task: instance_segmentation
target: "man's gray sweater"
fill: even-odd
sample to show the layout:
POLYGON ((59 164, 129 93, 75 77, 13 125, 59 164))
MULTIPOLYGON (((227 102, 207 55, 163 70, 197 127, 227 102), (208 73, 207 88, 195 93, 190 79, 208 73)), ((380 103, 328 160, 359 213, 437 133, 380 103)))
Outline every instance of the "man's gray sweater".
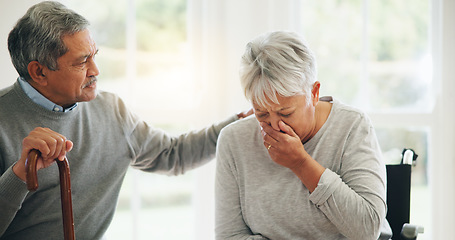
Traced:
POLYGON ((59 179, 57 164, 38 171, 39 189, 35 192, 29 192, 25 184, 12 171, 12 167, 20 158, 23 139, 36 127, 47 127, 63 135, 73 142, 74 146, 67 156, 70 164, 75 230, 77 239, 101 239, 113 217, 121 185, 128 167, 132 166, 145 171, 173 175, 181 174, 205 163, 214 157, 218 134, 224 126, 235 120, 235 117, 205 129, 174 137, 150 126, 129 111, 125 105, 116 95, 101 91, 96 98, 89 102, 80 102, 74 110, 65 113, 49 111, 34 103, 22 90, 17 82, 12 86, 0 92, 0 239, 20 240, 29 239, 63 239, 63 231, 61 215, 59 179))

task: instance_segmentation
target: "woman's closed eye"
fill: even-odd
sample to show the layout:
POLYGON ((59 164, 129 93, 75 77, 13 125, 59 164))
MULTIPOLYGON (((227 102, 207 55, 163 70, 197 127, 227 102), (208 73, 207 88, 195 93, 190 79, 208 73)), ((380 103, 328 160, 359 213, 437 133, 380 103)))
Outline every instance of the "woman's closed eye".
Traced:
POLYGON ((262 112, 264 113, 256 113, 257 118, 263 118, 268 116, 268 113, 266 112, 262 112))
POLYGON ((292 112, 288 113, 280 113, 280 116, 285 117, 289 117, 295 112, 292 112))

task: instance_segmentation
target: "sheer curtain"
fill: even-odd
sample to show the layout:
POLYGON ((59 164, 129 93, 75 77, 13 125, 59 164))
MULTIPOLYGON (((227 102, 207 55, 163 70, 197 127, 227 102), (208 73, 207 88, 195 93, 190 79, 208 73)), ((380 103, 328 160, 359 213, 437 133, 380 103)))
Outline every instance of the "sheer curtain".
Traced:
POLYGON ((256 36, 267 31, 282 29, 299 31, 298 9, 299 1, 274 1, 254 0, 244 1, 240 0, 226 1, 191 0, 188 3, 188 28, 190 48, 192 59, 193 78, 200 83, 200 91, 206 95, 205 99, 210 99, 206 106, 206 110, 211 111, 214 116, 238 111, 240 107, 250 107, 246 102, 240 87, 238 76, 240 57, 247 42, 256 36))
MULTIPOLYGON (((199 90, 204 99, 211 99, 203 104, 202 112, 209 111, 214 119, 244 109, 250 108, 250 103, 246 101, 241 88, 238 74, 240 58, 243 53, 246 44, 254 37, 265 32, 275 30, 299 30, 299 7, 300 1, 291 0, 279 1, 250 0, 246 1, 240 0, 219 1, 207 0, 188 0, 188 28, 190 48, 192 59, 192 77, 200 86, 199 90)), ((206 168, 199 170, 204 173, 197 174, 197 183, 194 193, 194 201, 195 223, 196 230, 194 239, 214 239, 214 205, 213 198, 214 162, 206 168)))

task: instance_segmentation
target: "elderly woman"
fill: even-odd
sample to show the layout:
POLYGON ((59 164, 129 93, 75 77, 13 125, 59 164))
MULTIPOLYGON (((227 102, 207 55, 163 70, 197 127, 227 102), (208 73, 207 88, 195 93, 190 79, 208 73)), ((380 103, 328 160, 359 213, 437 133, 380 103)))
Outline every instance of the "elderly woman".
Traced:
POLYGON ((377 239, 381 228, 390 229, 385 219, 386 213, 385 168, 373 126, 365 113, 330 98, 319 98, 320 82, 316 81, 316 66, 314 57, 301 38, 291 32, 273 32, 258 37, 248 44, 241 63, 241 82, 247 99, 251 101, 256 115, 230 125, 221 131, 217 153, 216 192, 216 239, 357 239, 362 240, 377 239))

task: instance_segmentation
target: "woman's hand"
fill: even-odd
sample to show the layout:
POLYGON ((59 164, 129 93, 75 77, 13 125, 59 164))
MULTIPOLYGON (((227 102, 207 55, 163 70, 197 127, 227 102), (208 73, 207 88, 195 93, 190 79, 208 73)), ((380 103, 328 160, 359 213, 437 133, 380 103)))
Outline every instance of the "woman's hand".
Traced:
POLYGON ((39 127, 31 131, 28 136, 23 139, 22 146, 22 151, 21 156, 19 160, 13 168, 14 173, 20 178, 25 181, 26 179, 26 173, 25 164, 28 153, 33 149, 36 149, 40 151, 41 155, 37 160, 37 170, 50 166, 56 159, 63 160, 68 152, 72 149, 73 143, 64 136, 47 128, 43 128, 39 127))
POLYGON ((293 169, 298 167, 302 165, 306 158, 309 157, 308 153, 306 152, 302 143, 299 137, 290 126, 286 125, 282 120, 278 124, 280 131, 275 130, 269 125, 267 123, 261 122, 262 132, 264 142, 264 146, 268 149, 269 154, 274 161, 279 164, 288 168, 293 169))
POLYGON ((307 153, 299 137, 290 126, 281 121, 278 124, 280 131, 274 129, 266 123, 262 122, 261 123, 264 145, 267 149, 272 160, 279 164, 292 170, 299 178, 309 191, 313 192, 317 185, 322 174, 326 169, 322 166, 307 153))

